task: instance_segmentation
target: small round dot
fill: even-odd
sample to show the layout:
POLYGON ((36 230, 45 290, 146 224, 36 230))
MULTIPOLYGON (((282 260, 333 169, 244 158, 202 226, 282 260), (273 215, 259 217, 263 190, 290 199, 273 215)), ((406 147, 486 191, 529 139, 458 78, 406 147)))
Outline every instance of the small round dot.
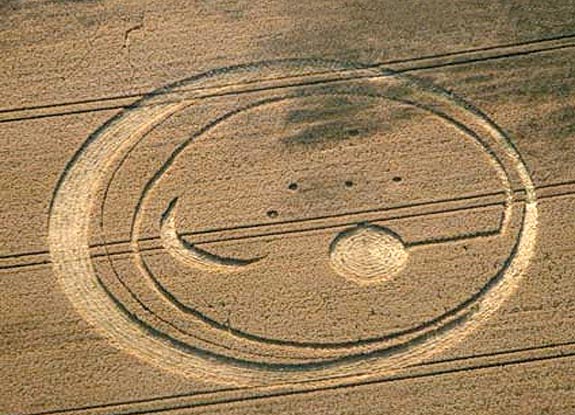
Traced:
POLYGON ((345 186, 349 188, 354 186, 354 183, 353 182, 348 180, 349 181, 345 181, 344 184, 345 186))
POLYGON ((271 218, 277 218, 279 214, 276 210, 271 210, 267 212, 267 216, 271 218))
POLYGON ((294 191, 296 191, 298 188, 299 187, 297 183, 292 183, 288 185, 288 189, 294 191))
POLYGON ((394 176, 392 180, 397 183, 398 183, 402 181, 402 178, 398 176, 395 177, 394 176))

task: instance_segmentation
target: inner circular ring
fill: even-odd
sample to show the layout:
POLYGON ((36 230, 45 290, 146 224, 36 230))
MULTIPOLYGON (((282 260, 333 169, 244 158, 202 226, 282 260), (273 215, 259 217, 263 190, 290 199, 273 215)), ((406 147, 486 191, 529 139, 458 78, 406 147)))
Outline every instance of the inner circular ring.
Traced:
MULTIPOLYGON (((207 129, 202 129, 178 146, 173 152, 162 168, 155 174, 145 187, 146 191, 141 195, 132 224, 132 245, 138 262, 143 270, 147 273, 147 277, 166 301, 173 304, 182 312, 190 314, 206 323, 208 327, 215 328, 251 342, 264 342, 270 344, 302 348, 314 347, 325 349, 340 349, 352 346, 364 346, 392 341, 401 343, 401 337, 412 338, 419 332, 424 333, 428 328, 433 329, 443 322, 455 317, 471 306, 471 302, 467 301, 437 317, 420 325, 387 335, 344 342, 327 342, 319 343, 272 339, 245 332, 232 327, 226 326, 179 301, 154 277, 149 266, 139 251, 138 230, 141 219, 140 212, 147 196, 155 184, 173 161, 197 137, 203 134, 210 128, 240 112, 273 103, 304 96, 327 95, 354 95, 372 97, 410 105, 439 117, 452 125, 466 136, 475 140, 484 148, 487 144, 483 143, 482 138, 459 122, 446 114, 413 101, 391 97, 381 94, 340 92, 328 91, 319 93, 315 92, 301 92, 297 95, 282 96, 261 100, 222 116, 209 125, 207 129)), ((508 189, 504 215, 509 218, 512 208, 512 193, 509 183, 508 174, 503 164, 495 154, 488 153, 489 157, 493 160, 500 174, 505 177, 508 189)), ((506 265, 486 284, 488 286, 501 277, 506 265)), ((482 290, 472 299, 477 302, 486 292, 482 290)), ((508 221, 504 219, 504 229, 508 225, 508 221)))

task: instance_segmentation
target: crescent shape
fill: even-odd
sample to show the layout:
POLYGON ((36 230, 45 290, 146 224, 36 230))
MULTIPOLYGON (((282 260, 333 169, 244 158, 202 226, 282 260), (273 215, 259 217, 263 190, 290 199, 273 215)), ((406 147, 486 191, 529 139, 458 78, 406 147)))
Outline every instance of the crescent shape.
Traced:
POLYGON ((198 248, 181 238, 176 229, 175 210, 178 198, 176 197, 170 203, 162 218, 160 232, 162 244, 169 254, 184 265, 209 271, 230 272, 235 272, 243 270, 246 267, 263 259, 265 257, 258 257, 250 259, 242 259, 219 256, 198 248))
MULTIPOLYGON (((445 315, 446 319, 430 323, 430 329, 397 346, 346 356, 345 360, 298 366, 261 364, 228 357, 173 338, 146 318, 145 313, 134 313, 107 288, 95 265, 90 243, 94 218, 92 212, 100 197, 100 190, 109 178, 112 168, 153 128, 179 111, 198 102, 195 95, 165 100, 165 93, 173 93, 176 98, 188 85, 221 75, 240 76, 256 74, 263 68, 280 77, 288 77, 284 69, 297 69, 299 74, 326 67, 322 61, 290 60, 258 63, 214 70, 159 89, 119 113, 94 132, 69 161, 57 183, 50 207, 48 242, 53 269, 62 290, 80 314, 118 346, 155 365, 182 375, 246 388, 318 381, 342 383, 379 379, 396 373, 397 369, 414 365, 450 347, 475 330, 499 309, 503 303, 516 291, 535 254, 538 229, 537 195, 528 169, 511 141, 499 127, 472 105, 437 87, 403 75, 409 82, 396 99, 416 93, 423 110, 429 105, 422 100, 430 95, 435 100, 430 104, 439 108, 436 115, 465 129, 467 124, 473 125, 472 133, 479 128, 482 132, 476 138, 498 162, 498 154, 503 154, 526 194, 523 209, 523 217, 512 254, 496 276, 470 300, 445 315), (500 150, 491 152, 491 146, 480 139, 488 134, 500 150), (446 105, 450 105, 446 114, 440 110, 446 105)), ((396 77, 391 77, 392 72, 377 69, 377 81, 392 82, 389 87, 396 88, 396 77)), ((138 239, 132 239, 132 252, 139 257, 138 239)), ((203 131, 232 116, 224 115, 206 127, 203 131)), ((183 149, 200 131, 178 146, 183 149)), ((337 70, 347 69, 351 66, 338 64, 337 70)))

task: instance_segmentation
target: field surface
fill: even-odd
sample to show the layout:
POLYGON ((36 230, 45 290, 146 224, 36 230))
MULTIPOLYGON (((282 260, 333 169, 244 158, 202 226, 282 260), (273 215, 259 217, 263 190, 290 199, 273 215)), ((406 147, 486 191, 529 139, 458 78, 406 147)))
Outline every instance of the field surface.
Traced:
POLYGON ((572 0, 456 1, 290 1, 7 0, 0 2, 0 413, 29 415, 226 414, 575 414, 575 5, 572 0))

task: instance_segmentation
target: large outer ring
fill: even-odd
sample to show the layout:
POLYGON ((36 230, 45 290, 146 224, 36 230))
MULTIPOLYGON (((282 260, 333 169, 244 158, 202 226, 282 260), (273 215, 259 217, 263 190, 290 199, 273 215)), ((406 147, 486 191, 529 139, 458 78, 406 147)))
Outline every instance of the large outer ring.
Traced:
MULTIPOLYGON (((318 61, 290 61, 268 62, 215 71, 169 86, 146 97, 131 108, 112 119, 90 137, 69 163, 57 186, 50 210, 49 233, 49 248, 55 272, 66 294, 84 318, 99 328, 117 345, 159 366, 186 375, 239 385, 255 385, 302 381, 345 375, 372 376, 393 371, 400 367, 418 362, 448 347, 474 329, 499 308, 506 298, 513 294, 534 252, 537 229, 537 213, 535 189, 526 167, 511 142, 496 125, 478 110, 462 100, 434 87, 434 92, 442 95, 477 118, 503 148, 507 157, 511 159, 526 194, 522 228, 515 247, 515 254, 511 259, 503 275, 474 306, 472 312, 462 317, 458 324, 451 325, 419 340, 416 347, 387 350, 382 354, 375 353, 338 362, 302 368, 293 367, 273 368, 215 356, 198 349, 186 350, 138 323, 108 292, 96 275, 89 252, 89 240, 90 212, 101 182, 105 179, 111 160, 107 157, 112 154, 117 158, 127 144, 185 106, 184 101, 153 103, 153 99, 160 93, 173 90, 202 77, 209 78, 236 70, 240 71, 301 66, 313 66, 318 61)), ((345 65, 321 62, 323 66, 357 70, 357 65, 345 65)))

